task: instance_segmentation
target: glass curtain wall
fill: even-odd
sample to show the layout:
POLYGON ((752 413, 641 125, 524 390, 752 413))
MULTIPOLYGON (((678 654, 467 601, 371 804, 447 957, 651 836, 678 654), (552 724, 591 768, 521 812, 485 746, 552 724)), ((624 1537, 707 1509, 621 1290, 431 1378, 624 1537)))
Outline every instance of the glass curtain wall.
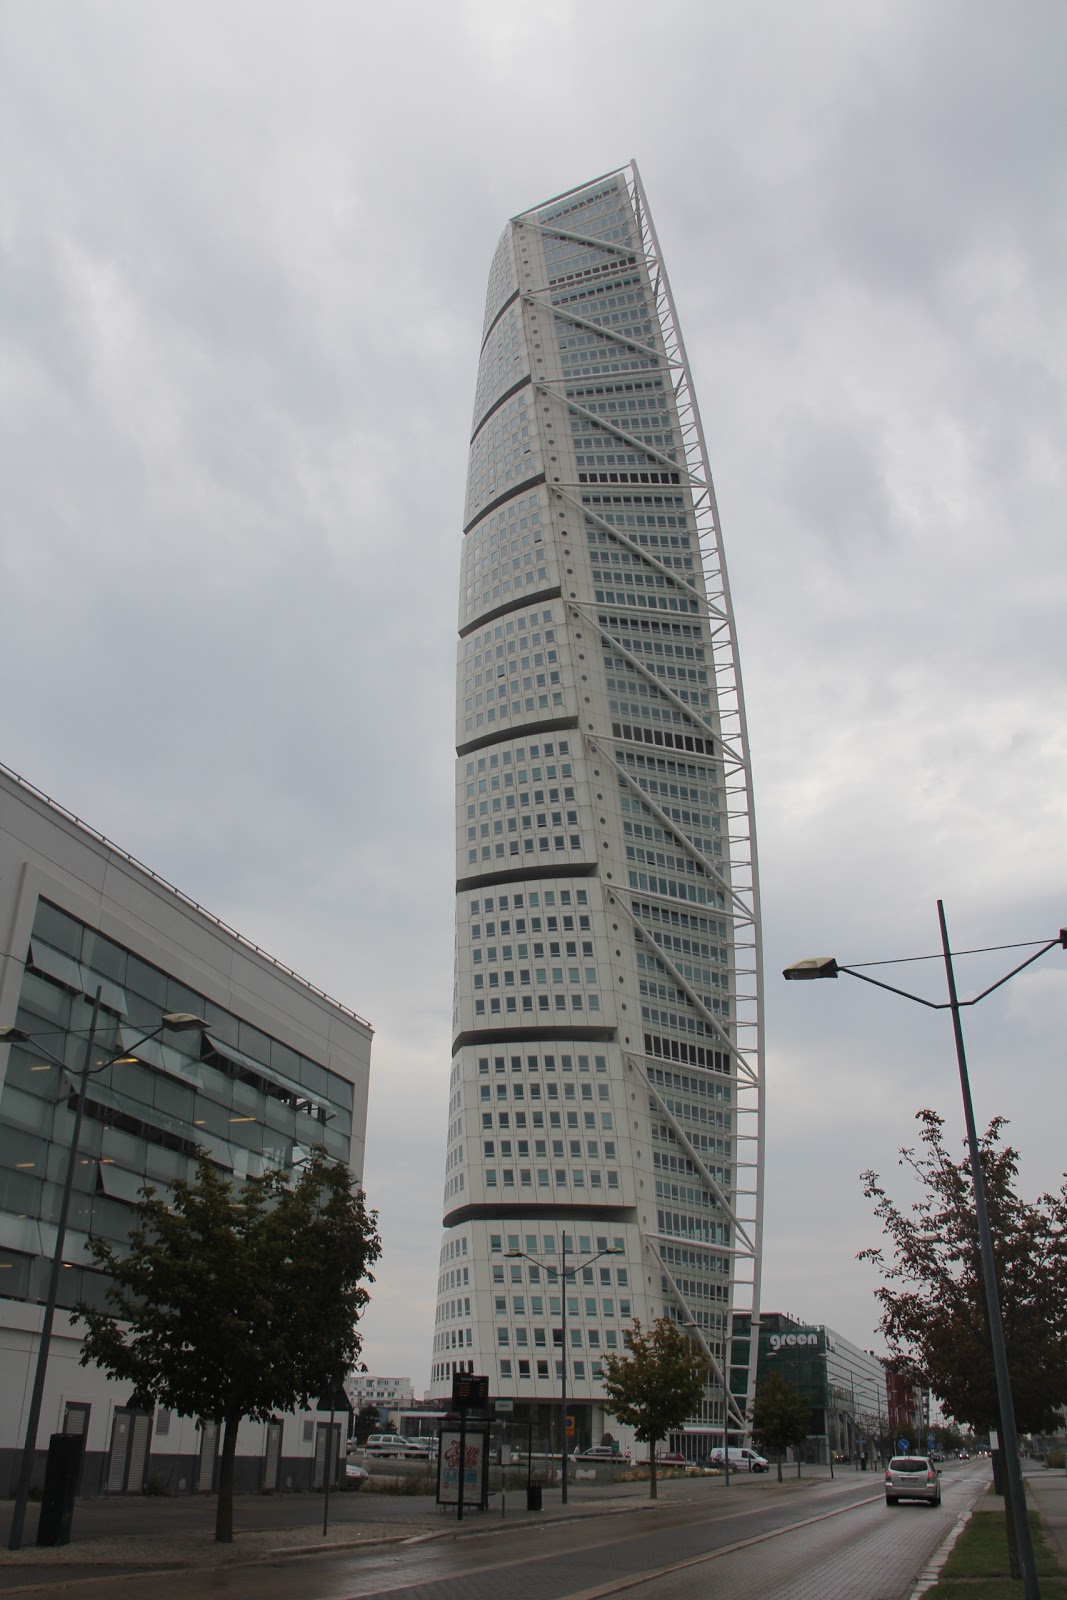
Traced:
MULTIPOLYGON (((100 1061, 128 1049, 130 1055, 90 1077, 69 1223, 71 1260, 76 1263, 89 1232, 120 1243, 128 1236, 133 1207, 144 1184, 161 1188, 193 1174, 198 1147, 238 1179, 298 1160, 315 1143, 340 1159, 349 1160, 353 1085, 183 985, 164 971, 43 899, 35 913, 16 1021, 31 1041, 11 1045, 0 1105, 0 1291, 8 1298, 43 1301, 72 1132, 78 1084, 97 986, 102 990, 96 1037, 100 1061), (209 1035, 187 1034, 135 1044, 173 1010, 205 1017, 209 1035)), ((59 1305, 102 1304, 107 1280, 98 1272, 73 1264, 61 1277, 59 1305)))

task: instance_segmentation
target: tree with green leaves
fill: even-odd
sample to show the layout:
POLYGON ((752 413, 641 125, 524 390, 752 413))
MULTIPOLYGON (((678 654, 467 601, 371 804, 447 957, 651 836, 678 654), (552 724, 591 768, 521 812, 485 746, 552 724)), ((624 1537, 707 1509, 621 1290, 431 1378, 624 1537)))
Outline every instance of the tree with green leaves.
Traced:
MULTIPOLYGON (((923 1149, 903 1148, 900 1163, 911 1170, 921 1194, 907 1209, 897 1206, 872 1170, 864 1174, 864 1190, 884 1228, 890 1251, 872 1247, 859 1254, 879 1267, 884 1283, 876 1292, 882 1308, 881 1324, 895 1369, 919 1372, 950 1415, 983 1435, 998 1425, 998 1406, 969 1160, 953 1161, 943 1142, 943 1119, 931 1109, 917 1112, 923 1149)), ((980 1141, 980 1159, 985 1183, 1017 1428, 1022 1432, 1041 1431, 1067 1401, 1067 1203, 1067 1179, 1058 1194, 1043 1194, 1033 1203, 1017 1194, 1018 1154, 1000 1140, 1005 1119, 994 1118, 980 1141)))
POLYGON ((372 1433, 380 1431, 382 1427, 381 1416, 378 1406, 366 1401, 361 1407, 359 1411, 352 1419, 350 1426, 350 1437, 363 1442, 372 1433))
POLYGON ((633 1427, 637 1439, 649 1445, 651 1482, 650 1498, 658 1498, 655 1443, 700 1408, 710 1364, 698 1344, 676 1323, 662 1316, 645 1332, 636 1317, 626 1337, 627 1355, 609 1355, 604 1358, 602 1383, 606 1396, 605 1409, 623 1424, 633 1427))
POLYGON ((751 1420, 753 1439, 762 1448, 773 1454, 776 1460, 778 1481, 783 1481, 782 1460, 787 1449, 801 1444, 809 1435, 811 1424, 811 1404, 782 1378, 778 1371, 772 1369, 758 1384, 753 1404, 751 1420))
POLYGON ((362 1341, 356 1323, 369 1300, 370 1267, 380 1255, 376 1213, 367 1210, 362 1190, 352 1190, 350 1170, 318 1146, 298 1175, 276 1169, 236 1186, 200 1151, 195 1180, 177 1182, 167 1198, 145 1187, 125 1250, 94 1237, 89 1252, 113 1280, 107 1292, 110 1311, 79 1305, 77 1316, 87 1324, 81 1364, 99 1364, 113 1379, 132 1384, 139 1395, 186 1416, 216 1419, 223 1425, 215 1540, 232 1542, 234 1458, 241 1419, 265 1420, 275 1412, 309 1407, 313 1399, 331 1393, 358 1358, 362 1341))

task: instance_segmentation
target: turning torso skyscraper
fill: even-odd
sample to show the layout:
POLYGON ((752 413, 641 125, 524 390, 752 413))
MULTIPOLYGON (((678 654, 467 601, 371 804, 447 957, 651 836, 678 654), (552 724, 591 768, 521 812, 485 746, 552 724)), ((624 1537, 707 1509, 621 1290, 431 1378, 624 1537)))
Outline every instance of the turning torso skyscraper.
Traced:
POLYGON ((713 1360, 704 1412, 686 1428, 690 1456, 721 1440, 724 1372, 730 1376, 732 1426, 739 1437, 751 1376, 748 1337, 731 1340, 731 1310, 758 1311, 763 1133, 759 910, 749 757, 734 626, 714 495, 693 386, 667 279, 636 167, 628 166, 526 212, 508 224, 491 264, 472 426, 460 589, 457 706, 457 885, 453 1052, 431 1393, 445 1397, 457 1370, 488 1374, 490 1391, 549 1432, 565 1378, 576 1448, 598 1440, 605 1425, 599 1380, 603 1355, 623 1351, 630 1322, 667 1316, 687 1326, 713 1360))

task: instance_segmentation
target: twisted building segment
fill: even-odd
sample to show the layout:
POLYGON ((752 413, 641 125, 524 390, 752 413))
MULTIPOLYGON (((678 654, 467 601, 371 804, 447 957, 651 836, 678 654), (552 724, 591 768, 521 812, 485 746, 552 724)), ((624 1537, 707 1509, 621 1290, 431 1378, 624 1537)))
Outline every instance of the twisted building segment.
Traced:
POLYGON ((759 901, 747 734, 730 598, 700 419, 669 287, 637 170, 633 164, 516 217, 503 234, 490 273, 470 451, 460 601, 457 724, 457 895, 454 1042, 432 1392, 448 1395, 454 1371, 487 1372, 491 1391, 547 1427, 566 1364, 576 1444, 595 1442, 605 1424, 599 1379, 602 1356, 622 1350, 630 1320, 669 1316, 688 1326, 710 1355, 713 1375, 702 1413, 687 1426, 684 1448, 693 1457, 721 1438, 724 1392, 739 1435, 755 1372, 747 1337, 731 1341, 731 1311, 758 1314, 763 1126, 759 901))

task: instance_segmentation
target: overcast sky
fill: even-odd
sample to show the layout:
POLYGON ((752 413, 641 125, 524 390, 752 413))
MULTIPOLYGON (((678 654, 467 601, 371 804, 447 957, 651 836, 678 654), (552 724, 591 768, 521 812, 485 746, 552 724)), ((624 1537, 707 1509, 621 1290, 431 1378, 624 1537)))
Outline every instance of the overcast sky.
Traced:
MULTIPOLYGON (((956 1147, 964 1134, 948 1019, 852 982, 787 987, 781 966, 810 953, 860 961, 937 951, 937 896, 959 949, 1051 937, 1067 919, 1067 559, 1064 542, 1067 12, 1058 0, 748 1, 518 0, 170 0, 3 0, 0 51, 3 492, 0 555, 0 759, 375 1025, 366 1185, 385 1244, 363 1350, 371 1371, 428 1380, 440 1228, 452 994, 454 651, 466 453, 488 264, 507 217, 635 157, 647 188, 695 374, 723 519, 754 753, 767 967, 767 1184, 764 1303, 874 1345, 876 1279, 855 1253, 879 1237, 858 1177, 867 1166, 891 1175, 921 1105, 941 1107, 956 1147)), ((1008 1116, 1027 1193, 1059 1184, 1067 1141, 1067 959, 1056 951, 966 1017, 977 1117, 1008 1116)), ((940 998, 944 976, 934 964, 888 969, 886 978, 940 998)), ((961 988, 973 993, 1017 959, 1012 951, 961 966, 961 988)))

